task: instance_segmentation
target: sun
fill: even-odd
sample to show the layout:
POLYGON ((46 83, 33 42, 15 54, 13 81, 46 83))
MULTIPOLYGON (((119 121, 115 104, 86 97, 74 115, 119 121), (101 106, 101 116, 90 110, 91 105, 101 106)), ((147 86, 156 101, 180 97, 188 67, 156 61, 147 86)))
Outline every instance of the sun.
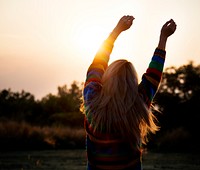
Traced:
POLYGON ((99 48, 102 43, 105 39, 107 35, 107 29, 103 27, 98 25, 98 24, 90 26, 92 25, 90 24, 84 24, 77 28, 74 32, 73 40, 75 44, 77 50, 78 49, 84 53, 92 53, 94 54, 99 48))

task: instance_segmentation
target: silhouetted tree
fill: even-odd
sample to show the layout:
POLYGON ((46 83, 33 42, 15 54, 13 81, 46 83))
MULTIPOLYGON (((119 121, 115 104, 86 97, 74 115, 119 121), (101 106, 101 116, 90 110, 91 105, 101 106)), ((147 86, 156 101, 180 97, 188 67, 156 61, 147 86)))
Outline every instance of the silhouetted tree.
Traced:
POLYGON ((193 61, 188 64, 182 66, 178 68, 172 67, 166 69, 163 75, 162 83, 156 96, 154 100, 160 110, 163 113, 158 115, 161 126, 161 130, 158 134, 162 136, 164 134, 169 133, 169 131, 173 132, 179 128, 183 129, 176 132, 178 133, 174 133, 174 138, 181 137, 185 136, 185 140, 183 140, 178 144, 188 142, 189 138, 196 138, 196 134, 200 132, 198 127, 200 116, 200 65, 194 66, 193 61))
POLYGON ((44 112, 43 119, 47 120, 47 123, 54 124, 59 124, 70 126, 82 126, 83 119, 83 115, 80 113, 79 109, 80 103, 80 99, 82 91, 78 85, 79 84, 75 81, 74 81, 69 89, 68 90, 67 85, 59 86, 58 89, 58 94, 56 95, 49 94, 41 100, 44 112))
POLYGON ((20 92, 12 92, 11 89, 7 89, 9 90, 2 90, 0 93, 0 115, 1 117, 5 117, 10 119, 19 120, 28 120, 31 116, 32 118, 33 111, 36 103, 33 95, 30 93, 23 90, 19 93, 20 92))

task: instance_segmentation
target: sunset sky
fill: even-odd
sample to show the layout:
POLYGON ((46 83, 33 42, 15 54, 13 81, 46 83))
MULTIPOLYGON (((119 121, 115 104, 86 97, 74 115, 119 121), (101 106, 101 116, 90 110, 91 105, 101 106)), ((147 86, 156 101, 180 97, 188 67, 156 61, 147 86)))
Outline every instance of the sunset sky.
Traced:
POLYGON ((123 15, 133 15, 135 19, 131 28, 127 31, 122 33, 116 42, 111 58, 110 62, 120 58, 125 58, 133 63, 140 76, 146 69, 158 42, 160 30, 163 24, 168 20, 172 18, 177 24, 177 29, 175 34, 168 39, 166 51, 167 51, 167 57, 165 67, 174 66, 178 67, 192 61, 196 64, 200 64, 200 0, 95 0, 0 0, 0 90, 11 88, 12 91, 19 91, 24 90, 33 94, 38 100, 50 93, 56 94, 58 86, 66 84, 69 86, 73 81, 84 82, 86 71, 102 41, 106 38, 123 15))

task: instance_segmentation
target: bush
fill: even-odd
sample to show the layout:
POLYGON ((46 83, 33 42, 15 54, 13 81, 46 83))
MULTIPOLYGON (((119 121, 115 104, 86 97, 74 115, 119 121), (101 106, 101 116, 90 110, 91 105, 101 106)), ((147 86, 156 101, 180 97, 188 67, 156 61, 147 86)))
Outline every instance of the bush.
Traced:
POLYGON ((7 122, 0 122, 0 149, 3 150, 26 150, 39 149, 37 150, 44 149, 49 149, 80 148, 84 148, 85 142, 85 132, 83 128, 75 129, 74 127, 74 129, 67 127, 52 127, 44 126, 46 127, 35 126, 31 126, 31 125, 24 122, 18 123, 20 122, 9 121, 5 121, 7 122))

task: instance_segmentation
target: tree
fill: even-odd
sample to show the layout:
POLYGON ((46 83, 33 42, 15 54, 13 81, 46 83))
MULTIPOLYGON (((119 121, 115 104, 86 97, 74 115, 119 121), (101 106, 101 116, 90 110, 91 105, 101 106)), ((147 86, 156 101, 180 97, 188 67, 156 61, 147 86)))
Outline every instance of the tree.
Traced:
MULTIPOLYGON (((181 140, 180 145, 181 141, 183 143, 189 140, 188 138, 196 138, 196 134, 199 134, 198 127, 200 116, 200 65, 194 66, 193 62, 189 62, 189 64, 182 66, 178 68, 172 67, 166 69, 163 75, 162 82, 158 92, 154 99, 155 103, 158 107, 162 114, 157 114, 159 118, 158 118, 161 125, 161 130, 158 134, 163 138, 169 131, 174 135, 174 139, 180 137, 185 137, 185 140, 181 140), (177 130, 176 134, 172 132, 177 130)), ((195 141, 199 141, 195 139, 195 141)))
POLYGON ((200 65, 196 66, 194 66, 193 62, 191 62, 187 65, 184 65, 178 68, 173 67, 167 68, 163 75, 163 80, 159 91, 160 93, 165 92, 166 92, 174 96, 178 96, 181 99, 186 101, 187 100, 191 99, 200 89, 200 65))
POLYGON ((43 98, 41 101, 43 107, 44 113, 42 120, 43 119, 47 120, 48 125, 49 124, 59 124, 71 126, 82 126, 83 119, 83 115, 80 113, 79 109, 81 102, 80 98, 82 93, 82 91, 78 85, 78 84, 75 80, 71 85, 70 89, 67 88, 67 85, 59 86, 57 95, 54 95, 50 94, 43 98))
POLYGON ((36 108, 37 103, 36 102, 33 95, 30 93, 23 90, 20 92, 12 92, 11 89, 5 90, 7 89, 0 91, 0 116, 3 117, 11 119, 18 120, 23 121, 21 120, 28 121, 29 119, 31 120, 30 116, 31 117, 32 117, 36 108))

